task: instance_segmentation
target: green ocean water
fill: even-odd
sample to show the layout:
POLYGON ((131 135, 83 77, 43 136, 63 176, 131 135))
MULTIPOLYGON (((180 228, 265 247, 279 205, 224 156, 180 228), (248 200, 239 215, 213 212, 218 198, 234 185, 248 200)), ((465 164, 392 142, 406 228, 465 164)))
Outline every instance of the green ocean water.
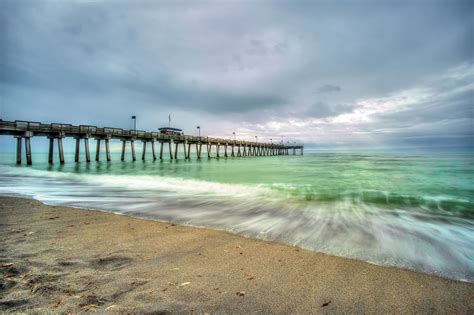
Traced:
POLYGON ((182 158, 175 161, 152 161, 149 155, 146 161, 120 161, 118 154, 113 154, 111 162, 74 163, 72 154, 66 155, 66 165, 48 165, 46 154, 35 154, 33 167, 16 166, 14 154, 0 154, 0 193, 4 195, 25 195, 49 203, 111 211, 129 215, 183 224, 221 229, 251 237, 272 240, 334 255, 358 259, 381 265, 392 265, 466 281, 474 282, 474 155, 435 155, 328 153, 305 153, 304 156, 286 156, 207 159, 186 161, 182 158))

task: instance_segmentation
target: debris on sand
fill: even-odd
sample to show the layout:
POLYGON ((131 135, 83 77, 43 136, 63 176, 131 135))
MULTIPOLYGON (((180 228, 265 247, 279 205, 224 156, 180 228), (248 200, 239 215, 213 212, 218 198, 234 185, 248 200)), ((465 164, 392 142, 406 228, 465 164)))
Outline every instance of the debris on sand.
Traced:
POLYGON ((245 291, 240 291, 235 293, 237 294, 235 295, 241 296, 245 296, 245 291))
POLYGON ((179 287, 183 287, 188 285, 192 282, 184 282, 180 284, 179 287))
POLYGON ((332 301, 329 301, 324 303, 320 306, 322 307, 325 307, 329 305, 331 302, 332 301))
POLYGON ((79 302, 79 307, 84 308, 94 308, 99 306, 105 303, 105 300, 95 295, 90 295, 82 297, 81 302, 80 304, 79 302))
POLYGON ((0 268, 4 269, 2 268, 8 268, 14 265, 12 264, 14 263, 3 263, 5 264, 1 264, 0 267, 0 268))
POLYGON ((118 307, 119 306, 112 304, 114 305, 111 305, 104 309, 107 311, 118 307))

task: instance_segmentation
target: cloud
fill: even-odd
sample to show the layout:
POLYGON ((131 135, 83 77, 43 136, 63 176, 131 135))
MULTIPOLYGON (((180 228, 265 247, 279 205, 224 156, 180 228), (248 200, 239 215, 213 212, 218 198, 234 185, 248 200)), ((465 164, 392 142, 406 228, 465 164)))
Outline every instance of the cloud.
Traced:
POLYGON ((421 142, 429 136, 449 135, 451 140, 458 135, 461 142, 465 141, 472 115, 468 105, 472 103, 472 34, 474 15, 471 1, 434 2, 429 6, 422 2, 407 2, 394 7, 390 1, 329 3, 320 1, 299 3, 283 2, 176 2, 122 1, 86 2, 82 1, 25 3, 21 1, 3 0, 0 5, 0 94, 0 116, 5 119, 24 119, 125 126, 130 115, 137 114, 142 129, 151 129, 165 121, 169 112, 177 124, 193 133, 196 125, 203 125, 203 131, 217 135, 239 130, 242 135, 269 137, 285 136, 316 145, 398 143, 415 136, 421 142))
POLYGON ((340 86, 328 84, 327 84, 318 88, 318 92, 320 93, 324 93, 339 92, 342 90, 340 86))

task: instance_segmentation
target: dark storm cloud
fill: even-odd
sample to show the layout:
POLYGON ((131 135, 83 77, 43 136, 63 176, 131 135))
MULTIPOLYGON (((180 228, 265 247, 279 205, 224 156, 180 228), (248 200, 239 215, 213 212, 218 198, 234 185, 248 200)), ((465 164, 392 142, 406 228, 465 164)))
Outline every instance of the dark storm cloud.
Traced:
MULTIPOLYGON (((373 138, 364 140, 381 142, 385 139, 395 142, 398 137, 423 139, 428 133, 439 134, 449 132, 443 127, 462 119, 472 119, 472 88, 466 80, 470 67, 458 67, 472 63, 473 1, 415 1, 407 2, 377 1, 220 2, 78 1, 60 2, 21 1, 3 0, 0 5, 0 67, 1 116, 7 119, 57 120, 119 125, 132 113, 139 115, 143 128, 151 128, 172 112, 181 125, 188 126, 214 121, 208 131, 219 135, 242 127, 242 133, 276 134, 291 129, 293 137, 319 144, 317 134, 333 135, 346 144, 354 140, 355 131, 373 138), (408 107, 401 99, 392 100, 389 96, 419 87, 430 89, 431 99, 414 98, 408 107), (375 99, 389 100, 373 107, 362 104, 375 99), (457 75, 439 79, 432 79, 448 73, 457 68, 457 75), (386 111, 380 110, 387 102, 396 104, 386 111), (391 132, 376 132, 384 128, 391 132)), ((463 121, 449 137, 466 136, 469 126, 463 121)))

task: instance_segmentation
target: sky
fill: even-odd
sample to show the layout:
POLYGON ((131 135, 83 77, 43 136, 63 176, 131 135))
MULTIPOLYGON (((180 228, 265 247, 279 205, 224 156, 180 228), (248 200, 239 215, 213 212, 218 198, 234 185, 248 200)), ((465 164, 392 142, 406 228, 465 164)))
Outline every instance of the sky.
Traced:
POLYGON ((131 128, 131 115, 137 115, 137 129, 153 130, 166 125, 171 114, 171 126, 183 129, 186 134, 196 135, 198 125, 203 135, 229 137, 235 132, 238 138, 297 142, 319 149, 378 148, 472 149, 474 141, 473 113, 474 89, 474 1, 449 0, 349 1, 114 1, 49 1, 2 0, 0 4, 0 118, 7 120, 27 120, 131 128))

